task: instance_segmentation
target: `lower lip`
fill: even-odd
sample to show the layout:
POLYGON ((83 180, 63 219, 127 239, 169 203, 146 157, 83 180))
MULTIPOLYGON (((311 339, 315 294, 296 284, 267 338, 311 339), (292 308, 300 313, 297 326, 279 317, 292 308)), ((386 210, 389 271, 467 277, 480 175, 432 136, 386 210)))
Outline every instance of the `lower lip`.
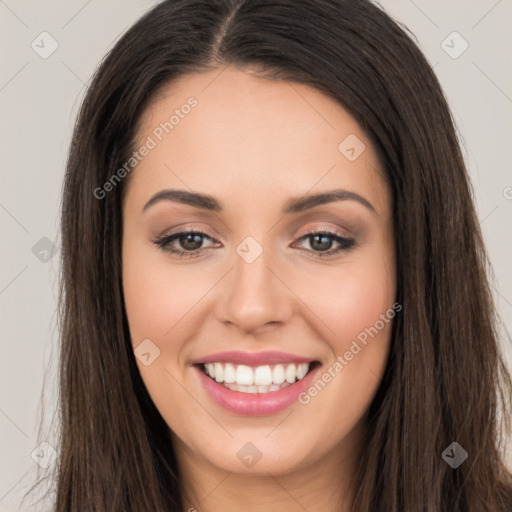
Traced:
POLYGON ((195 367, 206 390, 214 402, 228 411, 238 415, 255 416, 270 415, 282 411, 297 401, 299 395, 309 388, 316 373, 320 366, 314 368, 302 379, 294 383, 279 390, 265 393, 245 393, 231 390, 213 380, 209 377, 197 366, 195 367))

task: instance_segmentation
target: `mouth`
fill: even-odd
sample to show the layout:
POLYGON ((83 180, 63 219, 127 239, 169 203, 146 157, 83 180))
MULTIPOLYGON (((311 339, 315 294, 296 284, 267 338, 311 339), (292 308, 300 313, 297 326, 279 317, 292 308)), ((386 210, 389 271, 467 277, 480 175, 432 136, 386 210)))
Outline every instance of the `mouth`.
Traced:
POLYGON ((204 375, 215 382, 232 391, 249 394, 263 394, 275 392, 292 385, 302 380, 322 363, 316 360, 311 362, 267 364, 256 366, 219 361, 204 363, 199 363, 195 365, 204 375))
POLYGON ((199 384, 211 400, 226 411, 239 416, 264 416, 278 413, 297 403, 299 395, 307 390, 320 370, 322 363, 318 360, 290 352, 272 351, 251 352, 235 350, 206 355, 189 363, 199 378, 199 384))

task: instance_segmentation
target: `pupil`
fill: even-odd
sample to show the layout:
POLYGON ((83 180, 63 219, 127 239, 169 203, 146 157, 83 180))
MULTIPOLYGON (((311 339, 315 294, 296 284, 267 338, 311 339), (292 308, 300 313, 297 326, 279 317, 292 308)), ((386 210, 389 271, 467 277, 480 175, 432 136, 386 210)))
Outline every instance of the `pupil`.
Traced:
POLYGON ((180 242, 185 249, 193 250, 197 250, 201 246, 202 240, 202 235, 196 234, 187 234, 181 237, 180 238, 180 242), (190 242, 192 246, 189 245, 189 241, 190 242))
POLYGON ((315 249, 325 250, 330 248, 332 244, 332 242, 329 235, 314 235, 312 245, 313 249, 317 248, 315 249), (319 244, 318 246, 317 243, 318 239, 319 241, 320 239, 319 244))

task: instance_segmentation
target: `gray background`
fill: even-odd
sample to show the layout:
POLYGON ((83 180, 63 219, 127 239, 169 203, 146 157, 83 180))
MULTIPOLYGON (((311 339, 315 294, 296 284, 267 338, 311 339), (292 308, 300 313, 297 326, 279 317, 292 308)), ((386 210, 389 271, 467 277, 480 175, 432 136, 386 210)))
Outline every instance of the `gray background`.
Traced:
MULTIPOLYGON (((1 143, 0 234, 2 241, 0 268, 1 347, 0 368, 0 511, 18 511, 21 493, 31 484, 37 470, 44 474, 44 465, 52 469, 56 431, 52 424, 56 397, 55 375, 57 356, 56 298, 58 277, 59 229, 58 213, 65 160, 75 117, 87 83, 100 60, 122 33, 155 2, 138 0, 117 0, 106 2, 95 0, 50 1, 0 0, 1 69, 0 74, 1 143), (37 427, 43 413, 43 430, 38 438, 37 427), (47 440, 49 445, 37 446, 41 440, 47 440), (48 57, 53 44, 59 47, 48 57)), ((512 333, 512 177, 511 172, 512 110, 511 42, 512 0, 384 0, 381 5, 412 32, 437 73, 451 106, 463 143, 464 154, 471 173, 479 216, 495 274, 494 289, 497 305, 507 331, 512 333), (465 40, 470 45, 464 53, 465 40)), ((510 342, 503 333, 503 346, 512 362, 510 342)))

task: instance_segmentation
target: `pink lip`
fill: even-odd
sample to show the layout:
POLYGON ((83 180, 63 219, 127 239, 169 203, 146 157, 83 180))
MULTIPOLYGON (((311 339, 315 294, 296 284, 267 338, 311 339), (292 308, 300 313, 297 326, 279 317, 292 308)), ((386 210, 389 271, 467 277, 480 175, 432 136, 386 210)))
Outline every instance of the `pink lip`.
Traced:
POLYGON ((315 367, 302 379, 297 382, 277 391, 262 393, 251 394, 231 390, 218 383, 209 377, 196 365, 194 367, 198 374, 205 389, 214 402, 228 411, 238 415, 255 416, 260 416, 274 414, 285 409, 297 401, 299 395, 305 391, 310 387, 315 375, 319 369, 320 365, 315 367))
POLYGON ((303 357, 288 353, 272 351, 253 353, 238 351, 228 351, 209 355, 191 362, 191 364, 195 365, 203 363, 224 362, 229 362, 235 364, 243 364, 249 366, 269 365, 283 363, 303 363, 315 361, 313 358, 303 357))

